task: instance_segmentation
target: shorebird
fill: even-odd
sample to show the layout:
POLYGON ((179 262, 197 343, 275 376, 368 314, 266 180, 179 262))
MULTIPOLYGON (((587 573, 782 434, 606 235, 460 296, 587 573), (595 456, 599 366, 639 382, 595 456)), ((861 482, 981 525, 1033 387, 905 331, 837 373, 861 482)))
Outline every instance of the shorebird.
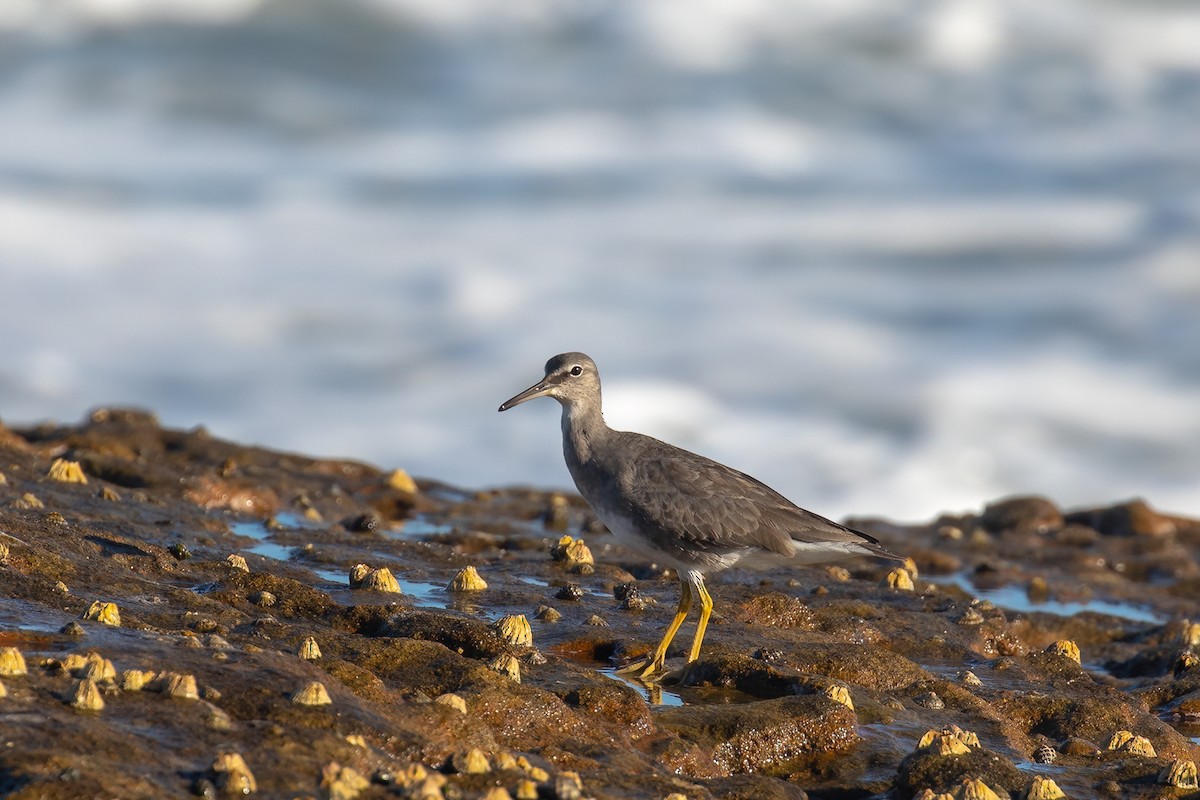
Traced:
POLYGON ((763 566, 775 563, 810 564, 861 555, 903 560, 881 546, 875 538, 804 510, 753 477, 705 457, 642 434, 611 429, 603 419, 600 376, 594 361, 584 353, 570 352, 554 356, 546 363, 544 378, 500 405, 499 412, 544 395, 556 399, 562 406, 561 422, 565 462, 580 494, 621 544, 677 572, 682 594, 674 617, 652 655, 624 668, 649 681, 663 673, 667 650, 694 603, 700 604, 699 618, 687 663, 697 660, 714 603, 705 585, 705 575, 735 566, 763 566))

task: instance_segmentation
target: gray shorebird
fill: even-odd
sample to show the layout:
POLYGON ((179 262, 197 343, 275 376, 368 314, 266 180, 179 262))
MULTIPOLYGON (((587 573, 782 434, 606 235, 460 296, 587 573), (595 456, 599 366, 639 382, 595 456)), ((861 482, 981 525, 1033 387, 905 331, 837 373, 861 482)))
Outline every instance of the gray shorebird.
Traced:
POLYGON ((713 460, 641 434, 610 429, 602 415, 600 375, 593 360, 583 353, 571 352, 554 356, 545 365, 545 378, 500 405, 501 412, 534 398, 549 396, 560 402, 565 462, 580 494, 620 543, 658 563, 674 568, 681 582, 681 597, 675 616, 651 656, 626 668, 648 680, 663 672, 667 650, 694 602, 699 604, 701 613, 687 662, 697 660, 714 603, 705 585, 705 575, 736 566, 763 566, 775 563, 809 564, 862 555, 901 560, 869 536, 802 509, 756 479, 713 460))

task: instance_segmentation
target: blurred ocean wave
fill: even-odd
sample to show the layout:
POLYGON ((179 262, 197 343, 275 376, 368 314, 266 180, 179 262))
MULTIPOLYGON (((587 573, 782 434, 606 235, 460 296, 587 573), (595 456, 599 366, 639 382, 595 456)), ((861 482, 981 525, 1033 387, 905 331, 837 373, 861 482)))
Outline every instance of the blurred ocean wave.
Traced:
POLYGON ((101 402, 148 405, 173 425, 205 424, 221 435, 288 448, 361 458, 464 484, 566 484, 551 403, 496 417, 495 404, 535 379, 546 356, 584 348, 601 363, 610 422, 665 437, 745 469, 820 512, 921 517, 1019 491, 1041 491, 1068 505, 1142 494, 1158 505, 1200 514, 1200 36, 1200 9, 1174 2, 942 0, 573 2, 453 0, 10 0, 0 4, 0 314, 0 419, 75 418, 101 402))

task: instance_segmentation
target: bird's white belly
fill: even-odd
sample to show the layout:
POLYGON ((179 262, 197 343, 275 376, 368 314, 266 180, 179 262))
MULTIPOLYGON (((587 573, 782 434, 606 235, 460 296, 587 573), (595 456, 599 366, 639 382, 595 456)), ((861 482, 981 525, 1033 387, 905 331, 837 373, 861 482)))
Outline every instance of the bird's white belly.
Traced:
POLYGON ((697 571, 702 573, 717 572, 733 566, 749 553, 749 549, 744 553, 740 551, 724 554, 710 552, 696 555, 693 561, 681 561, 673 555, 657 548, 647 539, 638 533, 631 520, 613 509, 607 509, 592 503, 592 509, 621 545, 640 554, 650 561, 673 569, 681 574, 691 571, 697 571))

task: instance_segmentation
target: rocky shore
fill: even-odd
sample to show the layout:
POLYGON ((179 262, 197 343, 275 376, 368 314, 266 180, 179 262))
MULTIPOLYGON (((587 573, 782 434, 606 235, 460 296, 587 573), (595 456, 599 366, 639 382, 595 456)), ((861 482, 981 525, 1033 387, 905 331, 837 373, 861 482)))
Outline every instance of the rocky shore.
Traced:
POLYGON ((1200 798, 1200 522, 1161 513, 1141 500, 1067 511, 1042 498, 1008 498, 974 512, 907 526, 870 518, 850 521, 911 559, 907 569, 865 558, 830 566, 727 573, 711 583, 716 610, 701 660, 684 669, 690 622, 670 654, 677 671, 658 687, 624 680, 614 667, 653 648, 675 609, 677 580, 617 547, 577 496, 520 489, 469 491, 354 462, 317 459, 220 441, 203 430, 166 430, 148 413, 108 408, 77 424, 0 429, 0 793, 11 798, 315 797, 566 798, 1200 798))

